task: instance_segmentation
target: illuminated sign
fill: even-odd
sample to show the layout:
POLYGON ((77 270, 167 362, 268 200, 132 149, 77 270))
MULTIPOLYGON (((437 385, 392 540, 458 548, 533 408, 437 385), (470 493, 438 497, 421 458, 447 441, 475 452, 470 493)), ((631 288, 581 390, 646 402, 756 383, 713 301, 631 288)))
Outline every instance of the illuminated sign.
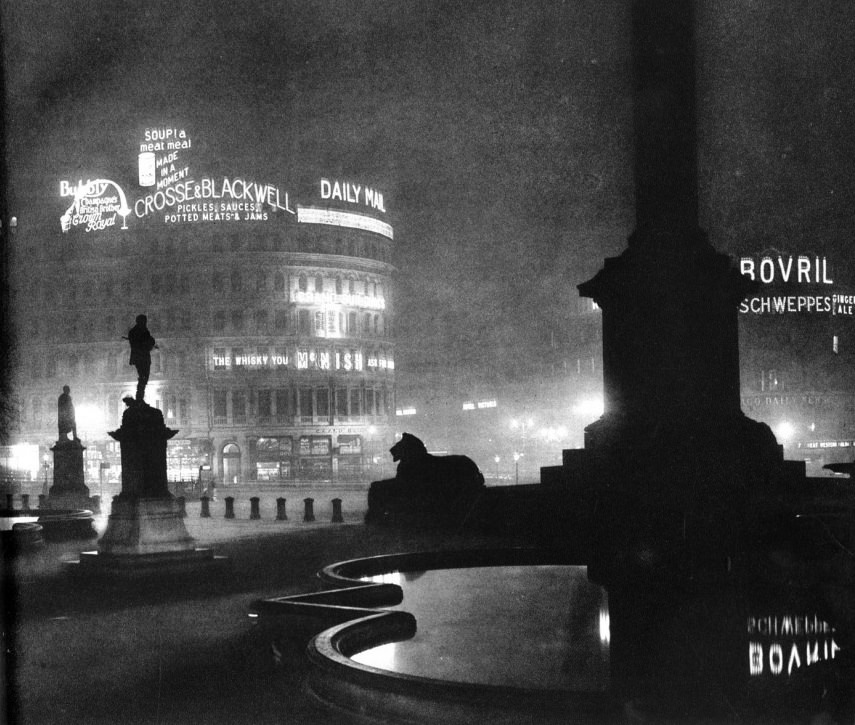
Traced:
POLYGON ((338 294, 331 292, 318 292, 294 290, 293 297, 295 302, 303 304, 334 304, 352 307, 385 310, 385 300, 381 297, 370 297, 366 295, 352 294, 338 294))
POLYGON ((297 222, 302 223, 322 224, 363 230, 373 232, 393 240, 393 229, 389 224, 361 214, 309 207, 298 206, 297 213, 297 222))
POLYGON ((280 189, 270 184, 261 184, 241 179, 224 178, 218 181, 210 178, 203 178, 198 182, 190 180, 157 191, 135 202, 134 213, 139 219, 165 210, 164 221, 168 223, 206 221, 266 220, 268 216, 265 207, 295 213, 289 207, 288 193, 284 192, 284 207, 281 202, 280 189))
POLYGON ((117 183, 108 179, 96 179, 78 182, 76 186, 66 181, 60 181, 60 197, 73 196, 73 201, 61 218, 61 227, 63 232, 67 232, 73 227, 81 227, 87 232, 114 226, 118 215, 122 217, 122 230, 127 230, 127 217, 130 212, 123 190, 117 183))
POLYGON ((812 257, 800 255, 796 257, 791 255, 778 257, 764 256, 758 261, 750 257, 743 257, 740 261, 740 270, 741 274, 753 280, 758 280, 765 284, 772 284, 778 281, 785 283, 792 282, 799 284, 833 284, 833 280, 829 276, 827 258, 818 256, 812 257))
MULTIPOLYGON (((333 370, 347 372, 364 370, 364 354, 358 350, 298 349, 295 359, 285 352, 273 354, 245 354, 234 349, 230 356, 223 347, 215 350, 211 356, 212 368, 216 370, 224 370, 233 368, 258 369, 287 368, 294 362, 297 369, 302 370, 316 369, 321 370, 333 370)), ((395 367, 387 361, 385 367, 395 367)))
POLYGON ((833 637, 834 631, 833 627, 815 615, 791 615, 773 616, 747 617, 747 630, 749 637, 749 672, 751 677, 768 677, 791 676, 795 669, 833 658, 840 649, 833 637))
POLYGON ((383 194, 369 187, 346 182, 332 181, 325 179, 320 180, 320 195, 323 200, 337 200, 355 204, 361 204, 385 213, 383 194))
MULTIPOLYGON (((826 257, 801 255, 764 255, 758 258, 744 256, 740 261, 740 272, 749 279, 780 288, 785 285, 822 287, 834 284, 826 257)), ((768 314, 817 313, 851 316, 855 315, 855 295, 814 293, 816 294, 799 294, 757 295, 742 301, 739 309, 742 314, 768 314)))
POLYGON ((192 148, 192 141, 184 128, 145 128, 143 140, 139 145, 138 166, 140 187, 156 186, 157 189, 163 189, 190 177, 190 168, 181 161, 181 152, 192 148))
POLYGON ((396 409, 396 416, 409 416, 416 415, 416 409, 411 407, 396 409))

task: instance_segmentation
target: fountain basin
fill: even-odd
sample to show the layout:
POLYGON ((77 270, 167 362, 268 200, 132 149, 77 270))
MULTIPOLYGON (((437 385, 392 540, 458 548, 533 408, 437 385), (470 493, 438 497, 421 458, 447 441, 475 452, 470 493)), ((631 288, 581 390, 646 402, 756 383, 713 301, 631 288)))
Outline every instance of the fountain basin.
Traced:
POLYGON ((586 569, 560 551, 527 549, 500 549, 400 554, 340 562, 324 569, 319 576, 339 589, 255 602, 253 608, 264 625, 277 625, 280 636, 313 636, 308 646, 310 673, 305 684, 306 692, 328 711, 365 718, 366 722, 523 723, 614 722, 617 706, 608 691, 608 639, 605 591, 587 580, 586 569), (572 665, 573 658, 584 658, 585 666, 572 665), (556 608, 553 596, 568 598, 556 608))

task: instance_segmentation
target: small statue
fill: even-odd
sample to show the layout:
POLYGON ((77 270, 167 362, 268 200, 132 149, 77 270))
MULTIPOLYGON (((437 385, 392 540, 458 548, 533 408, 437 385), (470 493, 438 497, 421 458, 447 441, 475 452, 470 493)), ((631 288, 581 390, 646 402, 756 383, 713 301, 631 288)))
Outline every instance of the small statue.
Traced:
POLYGON ((151 350, 158 347, 147 327, 147 317, 141 314, 136 317, 136 323, 129 331, 127 338, 130 344, 131 350, 129 364, 136 367, 138 375, 138 379, 136 395, 136 402, 142 403, 144 399, 144 391, 149 378, 151 365, 151 350))
POLYGON ((74 407, 70 393, 70 386, 64 385, 62 394, 58 397, 58 424, 59 440, 66 440, 70 431, 74 440, 79 440, 77 435, 75 413, 74 407))

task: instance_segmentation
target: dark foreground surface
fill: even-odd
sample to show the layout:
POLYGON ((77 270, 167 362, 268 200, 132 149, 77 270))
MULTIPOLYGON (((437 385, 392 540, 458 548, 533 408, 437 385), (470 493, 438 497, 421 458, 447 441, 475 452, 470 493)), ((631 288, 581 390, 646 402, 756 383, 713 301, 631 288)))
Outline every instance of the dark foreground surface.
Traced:
POLYGON ((307 592, 324 588, 314 574, 327 564, 354 557, 401 551, 460 547, 478 542, 454 536, 376 531, 356 522, 307 524, 295 522, 259 527, 251 522, 199 522, 190 517, 187 527, 202 545, 211 545, 230 560, 226 570, 197 579, 156 577, 132 581, 98 581, 71 577, 60 562, 94 546, 94 541, 49 544, 41 550, 5 563, 3 583, 7 624, 5 635, 8 649, 6 706, 10 723, 331 723, 343 721, 316 710, 300 692, 305 663, 301 651, 274 651, 248 617, 249 603, 258 598, 307 592))

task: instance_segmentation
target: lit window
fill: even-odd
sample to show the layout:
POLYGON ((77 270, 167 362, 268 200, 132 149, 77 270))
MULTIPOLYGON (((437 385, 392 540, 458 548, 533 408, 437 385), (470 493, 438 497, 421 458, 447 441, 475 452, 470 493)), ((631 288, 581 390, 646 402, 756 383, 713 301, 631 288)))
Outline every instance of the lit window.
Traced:
POLYGON ((301 274, 298 279, 298 284, 299 290, 304 292, 307 291, 307 277, 303 274, 301 274))
POLYGON ((314 291, 317 293, 322 293, 324 288, 322 275, 316 275, 314 282, 314 291))

